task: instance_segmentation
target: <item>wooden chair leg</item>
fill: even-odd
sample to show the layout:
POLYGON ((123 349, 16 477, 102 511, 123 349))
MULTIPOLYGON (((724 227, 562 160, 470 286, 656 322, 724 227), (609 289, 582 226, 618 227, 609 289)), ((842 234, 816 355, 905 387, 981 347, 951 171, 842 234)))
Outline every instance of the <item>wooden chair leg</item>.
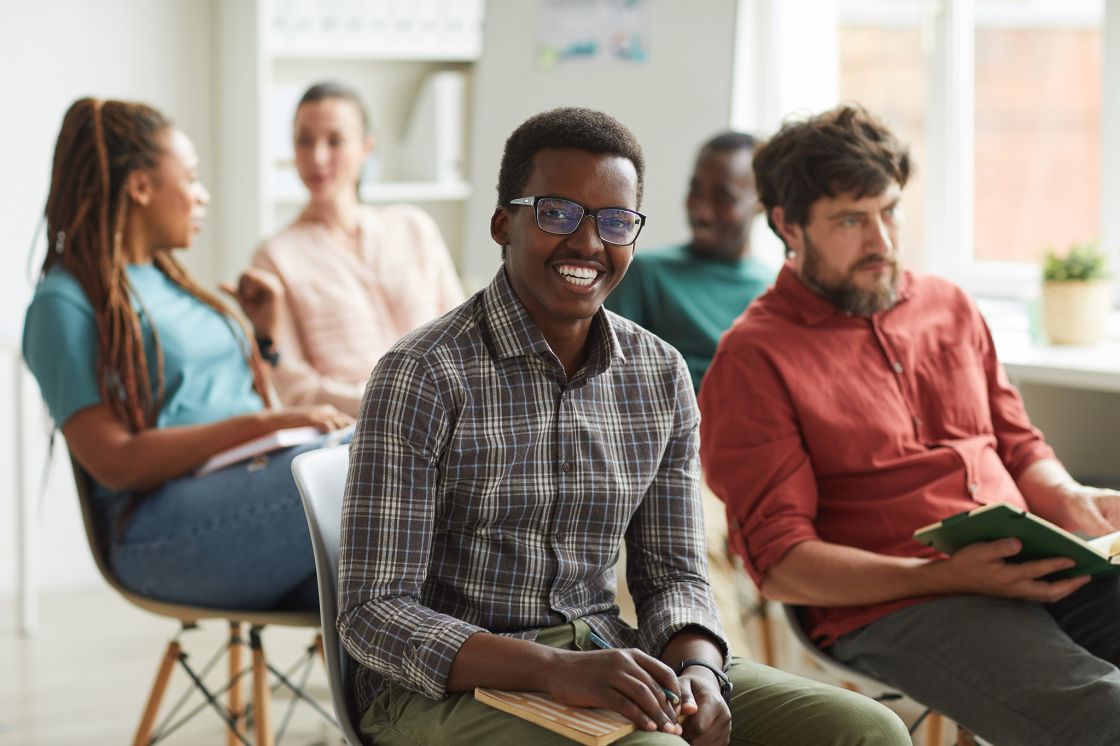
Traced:
POLYGON ((243 642, 241 636, 241 622, 231 621, 230 626, 229 667, 229 674, 231 685, 229 691, 229 706, 230 714, 235 722, 235 727, 227 731, 227 746, 237 746, 240 742, 237 733, 244 733, 245 712, 240 673, 242 665, 243 642))
POLYGON ((926 746, 941 746, 942 742, 943 724, 943 718, 941 714, 937 712, 930 712, 926 720, 926 731, 925 742, 926 746))
POLYGON ((270 691, 268 683, 268 672, 259 629, 253 626, 250 630, 250 643, 252 650, 253 670, 254 706, 254 717, 257 746, 274 746, 270 717, 270 691))
POLYGON ((321 661, 325 667, 326 664, 323 637, 321 632, 317 633, 313 643, 321 661))
POLYGON ((149 698, 133 741, 134 746, 146 746, 150 743, 152 732, 159 709, 171 672, 181 652, 181 647, 177 640, 172 640, 168 645, 160 665, 150 693, 149 698))
POLYGON ((763 661, 765 665, 772 667, 776 666, 776 660, 775 645, 772 622, 769 615, 769 605, 767 600, 760 597, 758 601, 757 617, 759 622, 763 661))

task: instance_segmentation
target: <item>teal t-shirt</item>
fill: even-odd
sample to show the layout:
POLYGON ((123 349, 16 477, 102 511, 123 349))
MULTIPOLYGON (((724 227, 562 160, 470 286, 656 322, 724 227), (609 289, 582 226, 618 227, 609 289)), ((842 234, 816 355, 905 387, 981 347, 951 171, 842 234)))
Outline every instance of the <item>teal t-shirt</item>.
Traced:
MULTIPOLYGON (((157 427, 206 423, 261 410, 264 405, 252 386, 252 374, 245 357, 247 341, 238 326, 173 283, 153 265, 131 265, 126 269, 134 292, 133 305, 140 315, 154 401, 156 382, 156 357, 150 322, 154 322, 164 353, 164 401, 157 417, 157 427), (146 318, 137 297, 152 319, 146 318)), ((61 429, 76 412, 102 402, 97 379, 97 329, 93 309, 80 285, 64 268, 53 267, 37 286, 26 316, 23 335, 23 355, 38 383, 53 420, 61 429)))
POLYGON ((659 336, 680 351, 686 361, 696 390, 713 357, 720 338, 753 299, 762 293, 774 280, 777 271, 750 257, 731 264, 690 254, 687 246, 676 246, 654 251, 637 250, 625 277, 605 301, 607 307, 659 336))

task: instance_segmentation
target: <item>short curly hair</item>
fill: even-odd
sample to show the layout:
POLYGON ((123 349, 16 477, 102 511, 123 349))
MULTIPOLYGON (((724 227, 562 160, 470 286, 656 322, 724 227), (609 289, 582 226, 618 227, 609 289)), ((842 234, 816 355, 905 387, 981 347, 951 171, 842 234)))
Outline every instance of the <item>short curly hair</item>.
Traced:
POLYGON ((631 131, 614 118, 604 113, 586 108, 562 107, 536 114, 519 125, 506 141, 500 167, 497 188, 498 206, 507 205, 514 199, 519 198, 532 173, 534 156, 540 149, 571 148, 590 152, 627 158, 633 163, 637 174, 637 197, 639 207, 642 199, 644 176, 644 158, 640 145, 631 131))
POLYGON ((894 181, 902 188, 908 182, 912 168, 908 146, 897 139, 885 124, 860 106, 842 105, 823 113, 800 120, 787 121, 774 136, 756 148, 753 163, 757 191, 771 229, 781 237, 772 219, 772 208, 782 207, 788 222, 803 226, 808 223, 811 205, 820 198, 853 192, 857 198, 881 194, 894 181))

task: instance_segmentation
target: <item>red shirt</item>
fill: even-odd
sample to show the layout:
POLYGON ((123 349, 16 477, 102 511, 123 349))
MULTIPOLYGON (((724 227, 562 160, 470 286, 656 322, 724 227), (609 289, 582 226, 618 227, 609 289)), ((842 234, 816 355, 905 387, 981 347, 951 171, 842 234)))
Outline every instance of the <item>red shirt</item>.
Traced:
MULTIPOLYGON (((938 278, 903 273, 896 306, 867 318, 848 315, 811 290, 786 265, 772 288, 753 302, 722 339, 701 387, 701 455, 707 481, 726 505, 732 543, 756 583, 796 544, 816 539, 900 557, 943 557, 912 539, 913 530, 979 504, 1002 502, 1027 507, 1015 481, 1032 462, 1055 455, 1028 419, 1021 400, 997 360, 991 336, 975 305, 958 287, 938 278)), ((825 647, 846 633, 924 598, 912 598, 876 605, 810 609, 806 619, 811 637, 825 647)))

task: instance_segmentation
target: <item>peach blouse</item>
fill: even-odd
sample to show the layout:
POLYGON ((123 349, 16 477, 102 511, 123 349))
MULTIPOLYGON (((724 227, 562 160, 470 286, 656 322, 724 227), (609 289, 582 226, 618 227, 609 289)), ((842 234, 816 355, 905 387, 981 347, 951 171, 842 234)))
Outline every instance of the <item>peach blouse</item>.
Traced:
POLYGON ((329 403, 346 412, 356 415, 366 381, 378 359, 403 335, 463 302, 463 292, 445 244, 433 220, 423 210, 407 205, 361 206, 359 249, 343 244, 321 224, 298 220, 265 242, 257 249, 251 264, 279 275, 284 285, 286 307, 275 342, 281 357, 272 378, 281 400, 288 405, 329 403))

